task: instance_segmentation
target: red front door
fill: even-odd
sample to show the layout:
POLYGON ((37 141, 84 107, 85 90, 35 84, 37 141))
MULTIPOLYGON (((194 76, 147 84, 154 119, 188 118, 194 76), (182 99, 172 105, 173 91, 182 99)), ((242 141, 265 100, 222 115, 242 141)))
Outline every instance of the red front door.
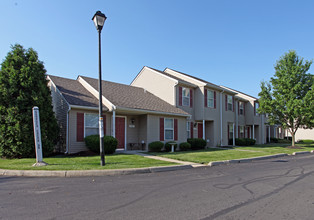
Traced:
POLYGON ((203 124, 199 123, 198 124, 198 138, 203 138, 203 124))
POLYGON ((124 149, 125 145, 125 118, 121 117, 116 117, 115 120, 115 134, 117 141, 118 139, 118 144, 117 149, 124 149))

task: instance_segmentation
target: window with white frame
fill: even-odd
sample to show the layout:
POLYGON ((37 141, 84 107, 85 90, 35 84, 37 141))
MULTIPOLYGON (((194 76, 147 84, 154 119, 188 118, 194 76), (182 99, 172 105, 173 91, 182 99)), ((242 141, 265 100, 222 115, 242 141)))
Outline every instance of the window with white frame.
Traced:
POLYGON ((239 113, 240 115, 244 115, 244 102, 239 101, 239 113))
POLYGON ((214 91, 208 90, 207 91, 207 107, 214 108, 214 91))
POLYGON ((244 134, 244 126, 239 126, 239 138, 244 138, 245 137, 244 134))
POLYGON ((99 121, 98 114, 86 113, 85 114, 85 124, 84 122, 85 128, 85 137, 92 135, 99 134, 99 121))
POLYGON ((188 88, 184 88, 183 86, 182 91, 182 105, 185 106, 190 106, 190 89, 188 88))
POLYGON ((191 126, 191 122, 187 122, 186 127, 187 125, 187 138, 191 138, 191 134, 190 130, 191 126))
POLYGON ((227 97, 227 101, 228 111, 233 111, 233 99, 231 95, 228 95, 227 97))
POLYGON ((165 136, 165 140, 173 140, 174 138, 174 120, 170 118, 165 118, 164 121, 164 128, 165 136))

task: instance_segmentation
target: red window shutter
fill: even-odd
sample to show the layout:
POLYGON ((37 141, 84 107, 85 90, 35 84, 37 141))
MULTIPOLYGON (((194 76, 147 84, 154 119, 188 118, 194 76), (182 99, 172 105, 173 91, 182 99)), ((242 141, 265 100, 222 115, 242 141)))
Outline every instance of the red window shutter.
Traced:
POLYGON ((174 119, 174 140, 178 140, 178 119, 174 119))
POLYGON ((238 126, 238 138, 241 138, 240 133, 240 126, 238 126))
POLYGON ((164 118, 160 118, 160 141, 164 141, 164 118))
POLYGON ((193 91, 194 90, 190 89, 190 106, 192 109, 193 105, 193 91))
POLYGON ((179 106, 182 106, 182 87, 179 87, 179 106))
POLYGON ((238 115, 240 115, 239 109, 240 111, 239 105, 240 107, 240 101, 238 101, 238 115))
POLYGON ((248 127, 247 136, 247 138, 250 138, 250 127, 248 127))
POLYGON ((235 108, 234 104, 235 106, 234 96, 232 97, 233 109, 233 113, 235 110, 235 108))
POLYGON ((84 113, 79 113, 78 111, 77 116, 77 142, 83 142, 84 140, 84 113))
POLYGON ((225 95, 225 110, 227 111, 228 110, 227 105, 227 95, 225 95))
POLYGON ((194 134, 193 130, 194 126, 193 127, 193 122, 190 122, 190 126, 191 138, 193 138, 193 132, 194 134))
POLYGON ((208 107, 208 105, 207 100, 208 102, 207 97, 207 89, 204 89, 204 107, 208 107))
POLYGON ((198 138, 203 138, 203 124, 199 123, 198 124, 198 138))
POLYGON ((106 115, 102 115, 103 119, 103 126, 104 136, 106 136, 106 115))
POLYGON ((216 91, 214 91, 214 107, 216 110, 216 91))
POLYGON ((228 145, 229 143, 229 137, 230 139, 229 135, 230 137, 229 131, 230 133, 229 128, 229 124, 227 124, 227 128, 228 136, 228 145))

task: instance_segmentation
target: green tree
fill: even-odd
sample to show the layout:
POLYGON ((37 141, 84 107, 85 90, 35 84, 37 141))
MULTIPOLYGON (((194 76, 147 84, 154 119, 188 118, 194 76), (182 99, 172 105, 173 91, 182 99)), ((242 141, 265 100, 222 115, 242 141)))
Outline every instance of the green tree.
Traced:
POLYGON ((288 130, 292 137, 292 146, 295 146, 295 134, 299 127, 314 128, 314 95, 313 86, 314 78, 312 74, 307 73, 313 61, 307 61, 297 55, 295 51, 290 51, 278 60, 275 66, 275 75, 271 78, 270 82, 261 82, 261 88, 258 113, 268 113, 268 121, 270 125, 278 124, 282 126, 283 128, 288 130))
POLYGON ((32 118, 32 107, 39 106, 41 127, 42 143, 44 156, 51 154, 59 132, 57 122, 52 109, 52 101, 49 88, 47 87, 46 72, 43 63, 38 58, 38 53, 31 48, 26 50, 21 45, 17 44, 11 47, 12 50, 9 52, 1 65, 0 74, 0 156, 9 158, 18 157, 31 157, 35 156, 34 138, 32 118))

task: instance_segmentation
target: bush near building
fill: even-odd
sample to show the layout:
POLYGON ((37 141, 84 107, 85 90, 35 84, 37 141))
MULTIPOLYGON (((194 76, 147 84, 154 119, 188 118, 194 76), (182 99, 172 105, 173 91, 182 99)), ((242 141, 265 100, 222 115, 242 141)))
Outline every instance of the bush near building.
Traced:
POLYGON ((187 142, 191 144, 191 149, 193 150, 197 150, 204 149, 206 146, 206 141, 204 139, 200 138, 191 138, 187 139, 187 142))
MULTIPOLYGON (((92 135, 85 137, 84 141, 88 149, 96 153, 100 153, 100 142, 99 135, 92 135)), ((104 153, 107 154, 111 154, 115 153, 118 143, 117 139, 111 136, 105 136, 104 139, 104 153)))
POLYGON ((162 148, 164 147, 164 143, 159 141, 157 141, 149 143, 148 148, 150 152, 161 152, 162 148))

